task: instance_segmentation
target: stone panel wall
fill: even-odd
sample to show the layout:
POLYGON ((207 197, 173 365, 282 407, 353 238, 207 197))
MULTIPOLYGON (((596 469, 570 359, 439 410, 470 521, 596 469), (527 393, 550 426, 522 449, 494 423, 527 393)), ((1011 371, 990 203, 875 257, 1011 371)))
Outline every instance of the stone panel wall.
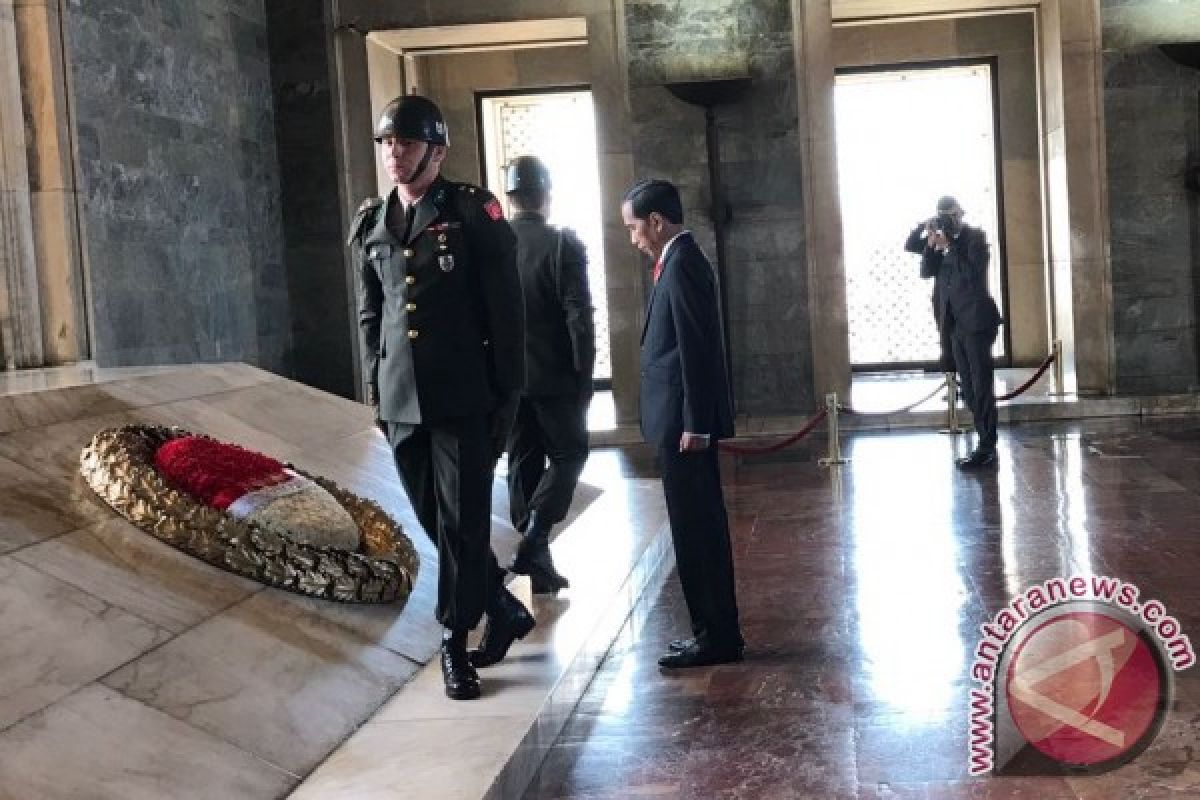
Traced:
POLYGON ((625 8, 636 177, 663 177, 676 183, 682 191, 688 224, 714 260, 703 109, 676 100, 662 85, 669 82, 749 74, 753 81, 742 99, 717 109, 722 177, 734 217, 728 228, 726 275, 734 388, 739 411, 758 415, 807 411, 815 406, 807 290, 792 22, 787 0, 627 0, 625 8))
POLYGON ((95 358, 102 366, 238 359, 286 373, 291 336, 281 234, 278 172, 263 0, 66 0, 64 21, 83 206, 82 247, 91 288, 95 358))
POLYGON ((266 0, 276 141, 279 157, 284 252, 293 338, 293 376, 306 384, 347 397, 355 397, 353 340, 357 333, 357 322, 352 312, 351 283, 347 274, 337 172, 335 121, 330 79, 329 50, 323 0, 266 0))
POLYGON ((1197 274, 1200 269, 1200 219, 1196 196, 1184 188, 1185 166, 1200 161, 1200 72, 1171 62, 1156 46, 1163 42, 1200 41, 1200 3, 1165 0, 1103 0, 1104 113, 1106 126, 1117 387, 1122 393, 1193 392, 1197 387, 1197 274))

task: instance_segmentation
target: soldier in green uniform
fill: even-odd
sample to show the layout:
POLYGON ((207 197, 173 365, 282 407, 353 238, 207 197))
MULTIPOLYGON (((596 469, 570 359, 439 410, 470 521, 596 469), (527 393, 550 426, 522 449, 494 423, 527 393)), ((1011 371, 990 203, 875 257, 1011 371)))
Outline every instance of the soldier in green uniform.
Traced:
POLYGON ((437 618, 445 628, 441 659, 446 695, 457 700, 479 697, 482 686, 475 668, 501 660, 515 639, 524 637, 535 625, 529 611, 504 587, 503 574, 490 548, 491 491, 494 469, 513 420, 524 377, 522 296, 515 260, 515 238, 496 199, 482 188, 448 181, 439 174, 448 145, 446 124, 438 107, 425 97, 410 95, 397 98, 384 109, 375 132, 382 164, 395 185, 386 197, 366 200, 353 220, 349 240, 355 254, 363 367, 368 399, 391 446, 398 472, 419 520, 439 549, 437 618), (487 624, 480 649, 467 654, 466 638, 487 611, 487 624))

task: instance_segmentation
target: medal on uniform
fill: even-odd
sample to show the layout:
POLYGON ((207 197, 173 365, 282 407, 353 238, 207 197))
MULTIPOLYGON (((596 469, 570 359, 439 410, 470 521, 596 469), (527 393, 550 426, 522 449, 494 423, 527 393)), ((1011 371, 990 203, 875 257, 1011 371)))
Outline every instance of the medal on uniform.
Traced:
POLYGON ((455 265, 453 255, 448 253, 438 255, 438 263, 441 270, 445 272, 449 272, 453 270, 455 265))

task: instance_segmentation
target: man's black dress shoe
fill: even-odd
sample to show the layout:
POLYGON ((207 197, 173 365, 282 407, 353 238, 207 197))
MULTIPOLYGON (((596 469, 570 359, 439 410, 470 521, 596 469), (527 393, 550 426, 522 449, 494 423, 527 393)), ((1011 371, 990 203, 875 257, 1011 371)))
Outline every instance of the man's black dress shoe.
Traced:
POLYGON ((549 538, 552 527, 542 523, 536 510, 529 514, 528 526, 509 569, 512 573, 530 576, 533 594, 556 594, 559 590, 569 588, 569 582, 555 567, 549 548, 549 538))
POLYGON ((516 597, 505 588, 501 588, 500 593, 494 598, 487 611, 487 621, 479 647, 469 653, 471 662, 477 669, 493 665, 502 660, 515 640, 524 638, 534 627, 536 623, 535 619, 516 597))
POLYGON ((957 460, 955 465, 961 470, 968 471, 985 469, 993 467, 997 465, 997 456, 995 450, 980 451, 982 450, 976 450, 967 457, 957 460))
POLYGON ((726 645, 720 646, 708 644, 693 642, 679 650, 670 650, 658 660, 659 666, 666 668, 681 668, 698 667, 739 662, 743 660, 743 647, 739 645, 726 645))
POLYGON ((466 648, 466 636, 465 631, 460 634, 451 632, 444 636, 441 654, 441 662, 446 696, 456 700, 468 700, 481 697, 481 682, 475 668, 471 665, 466 648))

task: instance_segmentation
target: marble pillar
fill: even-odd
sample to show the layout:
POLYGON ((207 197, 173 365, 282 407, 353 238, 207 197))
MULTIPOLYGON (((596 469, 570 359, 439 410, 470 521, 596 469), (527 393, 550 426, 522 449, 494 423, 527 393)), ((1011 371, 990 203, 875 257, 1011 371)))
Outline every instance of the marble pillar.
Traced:
POLYGON ((21 82, 15 0, 0 0, 0 359, 0 366, 6 369, 39 366, 43 361, 42 327, 38 299, 38 277, 33 234, 32 203, 21 82))

